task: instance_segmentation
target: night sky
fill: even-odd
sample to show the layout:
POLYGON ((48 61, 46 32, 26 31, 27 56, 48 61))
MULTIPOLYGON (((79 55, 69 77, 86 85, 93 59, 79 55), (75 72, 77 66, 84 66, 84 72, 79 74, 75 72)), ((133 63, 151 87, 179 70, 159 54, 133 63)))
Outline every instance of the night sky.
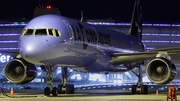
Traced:
MULTIPOLYGON (((134 3, 135 0, 41 0, 40 2, 45 6, 50 5, 53 7, 57 7, 61 11, 61 15, 72 18, 76 19, 80 19, 80 11, 84 11, 84 19, 107 19, 111 18, 115 20, 117 22, 130 22, 132 14, 134 3)), ((144 15, 143 22, 160 23, 180 23, 180 0, 144 0, 143 11, 144 9, 143 17, 144 15)), ((1 0, 0 7, 0 19, 7 19, 22 18, 31 19, 33 14, 34 8, 39 7, 39 0, 1 0)))

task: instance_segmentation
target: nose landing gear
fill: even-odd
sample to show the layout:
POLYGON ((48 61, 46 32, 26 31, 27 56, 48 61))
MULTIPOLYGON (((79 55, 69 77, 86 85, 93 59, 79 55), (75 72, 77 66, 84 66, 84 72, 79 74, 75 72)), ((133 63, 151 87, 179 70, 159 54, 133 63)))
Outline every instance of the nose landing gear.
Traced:
POLYGON ((46 75, 47 79, 46 85, 50 85, 50 87, 46 87, 44 90, 44 95, 46 96, 50 96, 51 92, 53 96, 57 96, 59 94, 66 94, 64 93, 70 94, 74 94, 74 85, 72 84, 68 84, 67 79, 68 75, 67 74, 67 67, 62 67, 62 69, 61 80, 63 84, 59 84, 58 87, 59 88, 53 87, 51 86, 53 86, 53 82, 52 82, 54 75, 53 68, 54 67, 49 65, 46 67, 47 69, 46 75))
POLYGON ((48 65, 47 64, 46 70, 47 68, 46 75, 47 80, 46 85, 50 85, 50 89, 49 87, 46 87, 44 90, 44 95, 46 96, 50 96, 51 91, 53 95, 57 95, 56 91, 54 90, 57 88, 53 88, 52 90, 53 82, 52 81, 54 76, 53 67, 54 66, 48 65))

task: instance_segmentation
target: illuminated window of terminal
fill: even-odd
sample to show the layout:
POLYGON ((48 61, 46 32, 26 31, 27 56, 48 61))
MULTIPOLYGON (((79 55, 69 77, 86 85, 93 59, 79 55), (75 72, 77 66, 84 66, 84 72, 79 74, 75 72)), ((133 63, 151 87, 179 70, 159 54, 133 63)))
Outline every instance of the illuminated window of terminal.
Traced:
POLYGON ((18 24, 18 22, 14 22, 14 24, 18 24))

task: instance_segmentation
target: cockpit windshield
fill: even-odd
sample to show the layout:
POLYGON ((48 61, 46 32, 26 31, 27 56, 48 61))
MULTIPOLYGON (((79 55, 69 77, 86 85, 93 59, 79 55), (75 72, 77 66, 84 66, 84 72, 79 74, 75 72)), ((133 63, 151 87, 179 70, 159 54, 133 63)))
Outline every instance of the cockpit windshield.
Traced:
POLYGON ((30 29, 26 28, 28 29, 23 29, 22 34, 21 32, 21 36, 52 36, 57 37, 61 36, 61 34, 59 30, 51 28, 46 28, 42 29, 44 28, 40 29, 30 29))
POLYGON ((28 29, 24 35, 32 35, 32 34, 34 30, 32 29, 28 29))
POLYGON ((52 33, 54 33, 53 29, 49 29, 48 32, 49 30, 49 35, 53 36, 54 34, 52 33))
POLYGON ((47 35, 46 29, 36 29, 35 36, 42 35, 47 35))

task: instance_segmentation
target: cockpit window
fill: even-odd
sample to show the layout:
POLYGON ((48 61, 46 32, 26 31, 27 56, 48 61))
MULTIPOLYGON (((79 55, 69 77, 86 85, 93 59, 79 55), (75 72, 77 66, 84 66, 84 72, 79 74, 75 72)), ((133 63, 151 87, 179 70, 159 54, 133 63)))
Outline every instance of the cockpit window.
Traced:
POLYGON ((62 36, 61 35, 59 31, 60 30, 55 29, 56 35, 56 37, 62 36))
POLYGON ((23 36, 27 29, 23 29, 22 34, 21 32, 21 36, 23 36))
POLYGON ((51 28, 37 29, 30 29, 26 28, 25 30, 24 28, 21 34, 21 36, 31 36, 29 35, 42 36, 49 35, 54 37, 58 37, 62 35, 61 34, 59 30, 51 28))
POLYGON ((26 33, 23 35, 32 35, 34 30, 32 29, 27 29, 26 33))
POLYGON ((56 37, 62 36, 61 35, 60 33, 59 30, 55 29, 48 29, 49 33, 49 35, 56 37))
POLYGON ((35 36, 42 35, 47 35, 46 29, 36 29, 35 36))
POLYGON ((54 31, 52 30, 54 29, 49 29, 49 35, 53 36, 54 31))

